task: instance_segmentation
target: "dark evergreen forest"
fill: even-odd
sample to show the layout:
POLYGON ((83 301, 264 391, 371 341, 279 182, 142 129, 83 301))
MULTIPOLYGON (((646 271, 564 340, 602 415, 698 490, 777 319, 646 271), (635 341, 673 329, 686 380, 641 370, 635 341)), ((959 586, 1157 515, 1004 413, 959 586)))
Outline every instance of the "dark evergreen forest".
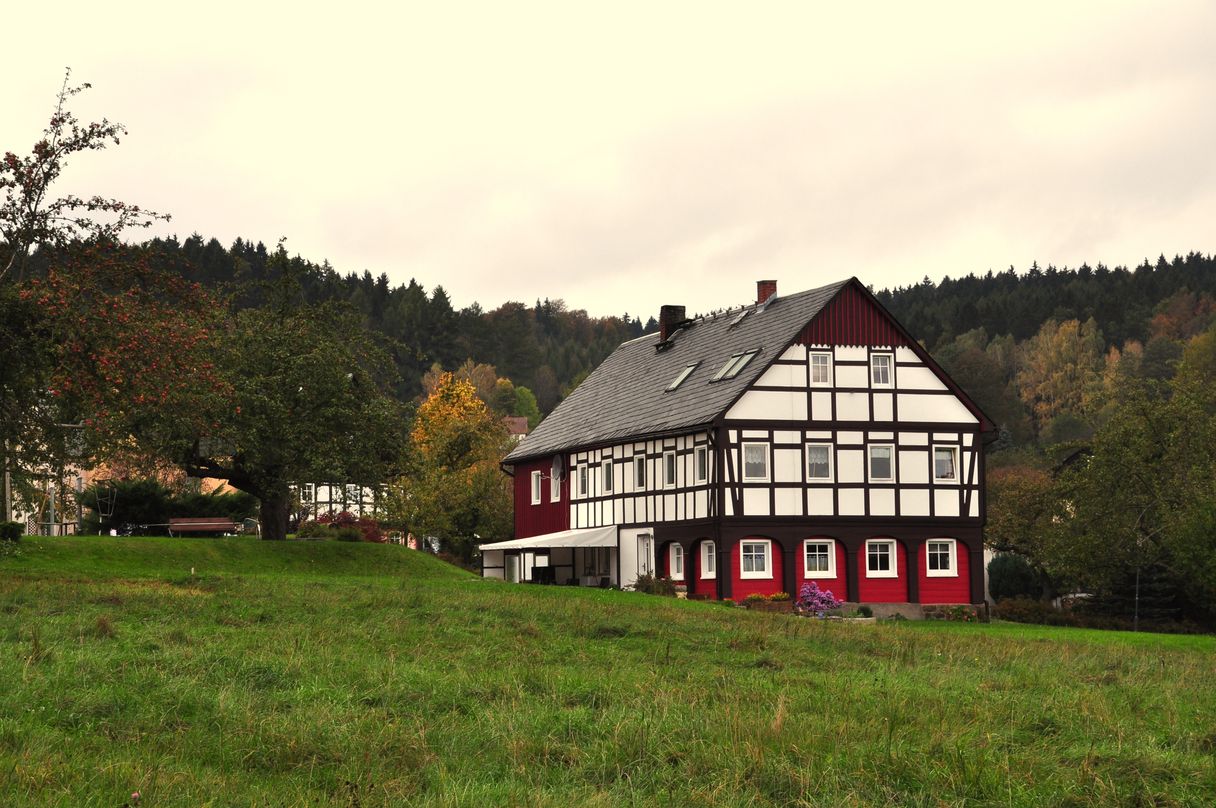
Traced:
MULTIPOLYGON (((1133 268, 1083 265, 1075 269, 1033 265, 1025 272, 1009 270, 877 291, 877 296, 944 365, 1003 429, 1003 447, 1056 442, 1087 432, 1080 386, 1092 386, 1107 365, 1129 350, 1156 376, 1167 379, 1186 339, 1203 330, 1211 318, 1216 290, 1216 258, 1195 252, 1169 260, 1162 256, 1133 268), (1060 380, 1057 364, 1079 361, 1081 376, 1060 380), (1053 380, 1079 387, 1077 396, 1049 389, 1053 380), (1058 351, 1059 343, 1072 339, 1081 346, 1081 355, 1058 351)), ((307 302, 344 301, 360 314, 369 329, 382 338, 395 359, 401 377, 399 396, 410 401, 423 392, 425 374, 435 366, 453 370, 466 361, 493 366, 498 375, 532 391, 542 414, 547 413, 620 343, 655 328, 654 319, 628 315, 593 317, 559 299, 506 303, 487 311, 476 303, 457 309, 441 285, 428 289, 415 280, 393 286, 386 274, 342 273, 330 265, 296 257, 286 263, 292 286, 307 302)), ((186 239, 156 239, 149 245, 186 276, 232 296, 238 307, 262 305, 286 281, 265 244, 238 238, 229 248, 195 234, 186 239)), ((638 300, 638 310, 653 308, 650 301, 638 300)))

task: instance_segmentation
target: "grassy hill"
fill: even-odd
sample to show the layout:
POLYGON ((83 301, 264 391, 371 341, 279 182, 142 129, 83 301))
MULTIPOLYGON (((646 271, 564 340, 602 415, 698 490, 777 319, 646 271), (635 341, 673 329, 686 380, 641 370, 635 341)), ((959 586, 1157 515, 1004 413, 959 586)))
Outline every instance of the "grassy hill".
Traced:
POLYGON ((5 805, 119 806, 140 790, 143 806, 623 805, 1209 805, 1216 781, 1216 638, 1119 634, 1011 625, 826 623, 626 593, 510 585, 482 580, 400 547, 323 543, 266 544, 247 539, 26 539, 18 556, 0 560, 0 784, 5 805))

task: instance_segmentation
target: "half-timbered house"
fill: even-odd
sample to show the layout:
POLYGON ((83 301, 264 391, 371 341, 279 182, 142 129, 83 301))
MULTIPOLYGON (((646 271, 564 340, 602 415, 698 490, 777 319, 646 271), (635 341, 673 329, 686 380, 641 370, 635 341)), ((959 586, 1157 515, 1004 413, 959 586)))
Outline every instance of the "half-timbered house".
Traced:
POLYGON ((481 546, 484 576, 511 580, 629 587, 642 573, 672 577, 693 593, 738 600, 752 593, 794 592, 811 580, 851 603, 971 604, 983 602, 984 443, 994 433, 991 422, 856 278, 817 289, 779 297, 773 281, 761 281, 754 305, 689 320, 680 306, 663 306, 659 332, 624 343, 504 459, 504 469, 514 477, 515 539, 481 546))

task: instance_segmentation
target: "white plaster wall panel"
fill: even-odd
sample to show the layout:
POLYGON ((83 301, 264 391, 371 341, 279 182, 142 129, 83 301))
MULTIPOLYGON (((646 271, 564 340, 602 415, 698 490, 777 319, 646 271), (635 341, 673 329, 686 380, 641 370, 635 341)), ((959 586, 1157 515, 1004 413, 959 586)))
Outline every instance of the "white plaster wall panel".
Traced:
POLYGON ((870 416, 869 407, 869 395, 865 393, 836 393, 836 415, 838 421, 868 421, 870 416))
POLYGON ((809 430, 805 433, 807 439, 831 440, 833 436, 833 433, 829 431, 823 431, 809 430))
POLYGON ((935 391, 946 390, 946 387, 932 370, 922 365, 914 367, 899 367, 898 387, 902 390, 930 390, 935 391))
POLYGON ((790 361, 805 361, 807 357, 807 347, 799 344, 791 346, 784 351, 779 359, 790 361))
POLYGON ((838 388, 868 388, 868 367, 858 365, 838 365, 835 369, 835 383, 838 388))
POLYGON ((872 431, 868 433, 870 441, 892 441, 895 437, 895 433, 882 431, 872 431))
POLYGON ((766 516, 770 515, 769 489, 765 488, 749 488, 744 490, 743 495, 744 514, 748 516, 766 516))
POLYGON ((912 394, 899 393, 898 398, 900 421, 944 422, 977 424, 975 418, 958 399, 953 396, 912 394))
POLYGON ((843 431, 838 433, 837 442, 841 445, 855 445, 864 443, 864 433, 859 431, 843 431))
POLYGON ((803 451, 799 449, 773 449, 773 481, 778 482, 803 482, 802 463, 803 451))
POLYGON ((668 521, 675 519, 677 517, 676 502, 676 498, 674 494, 669 494, 664 496, 663 501, 663 511, 664 519, 668 521))
POLYGON ((959 494, 957 488, 952 488, 944 490, 940 489, 934 491, 934 502, 935 516, 940 517, 952 517, 959 516, 959 494))
POLYGON ((929 442, 928 433, 906 432, 901 432, 899 436, 899 440, 901 444, 912 445, 918 445, 927 446, 929 442))
POLYGON ((864 497, 866 493, 861 489, 840 489, 838 496, 839 500, 840 516, 860 516, 864 515, 865 507, 864 497))
POLYGON ((828 392, 811 392, 811 416, 813 420, 820 421, 829 421, 833 420, 832 404, 832 394, 828 392))
POLYGON ((946 443, 954 443, 957 437, 956 433, 933 433, 933 439, 935 442, 946 443))
POLYGON ((900 482, 910 484, 927 484, 929 480, 929 453, 921 450, 907 450, 901 449, 898 453, 900 482))
POLYGON ((708 492, 704 491, 698 491, 695 495, 695 518, 705 518, 709 516, 708 499, 708 492))
POLYGON ((805 364, 797 365, 779 365, 775 364, 766 370, 757 380, 754 384, 758 386, 807 387, 807 368, 805 364))
POLYGON ((930 515, 929 498, 929 490, 908 490, 900 489, 900 512, 902 517, 926 517, 930 515))
POLYGON ((838 449, 836 459, 836 481, 842 483, 859 483, 865 481, 865 471, 864 454, 863 450, 845 449, 838 449))
POLYGON ((724 499, 724 516, 730 517, 735 515, 734 509, 733 498, 728 494, 724 499))
POLYGON ((834 499, 832 489, 827 487, 812 487, 807 492, 807 503, 808 515, 834 516, 834 499))
POLYGON ((624 504, 623 514, 625 523, 633 523, 637 521, 636 514, 636 510, 637 506, 636 499, 631 497, 626 500, 624 504))
POLYGON ((970 516, 977 519, 979 516, 978 494, 973 494, 971 499, 970 508, 970 516))
POLYGON ((866 347, 852 346, 835 346, 835 357, 837 361, 863 361, 868 359, 868 353, 866 347))
POLYGON ((877 422, 885 422, 894 420, 894 413, 893 394, 887 393, 876 393, 873 397, 873 420, 877 422))
POLYGON ((774 494, 776 515, 787 516, 801 516, 803 492, 802 488, 780 488, 775 490, 774 494))
POLYGON ((744 394, 728 412, 726 417, 730 419, 749 420, 805 420, 807 409, 807 391, 762 391, 750 390, 744 394))
POLYGON ((973 445, 974 437, 975 437, 973 433, 965 433, 963 436, 963 445, 969 447, 973 445))
POLYGON ((767 439, 769 434, 766 430, 744 430, 742 434, 743 439, 767 439))
POLYGON ((870 492, 870 516, 895 516, 895 489, 872 489, 870 492))
POLYGON ((739 434, 738 430, 732 429, 728 431, 729 440, 733 443, 737 442, 739 438, 739 434))
POLYGON ((801 443, 803 439, 801 431, 778 430, 774 432, 774 443, 801 443))
POLYGON ((896 361, 902 363, 922 363, 920 358, 912 349, 901 346, 894 349, 895 353, 896 361))

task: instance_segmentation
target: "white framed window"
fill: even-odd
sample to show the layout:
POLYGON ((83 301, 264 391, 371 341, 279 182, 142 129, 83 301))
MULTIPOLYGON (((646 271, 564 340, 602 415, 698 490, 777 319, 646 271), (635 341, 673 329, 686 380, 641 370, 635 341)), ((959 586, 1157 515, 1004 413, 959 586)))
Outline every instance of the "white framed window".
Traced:
POLYGON ((870 481, 893 481, 895 468, 894 451, 893 445, 887 444, 871 444, 868 448, 868 477, 870 481))
POLYGON ((708 446, 697 446, 695 449, 695 467, 696 481, 700 483, 706 482, 708 477, 708 446))
POLYGON ((642 491, 646 489, 647 483, 647 465, 645 455, 634 456, 633 465, 634 463, 634 484, 635 490, 642 491))
POLYGON ((669 569, 670 577, 674 580, 684 580, 684 554, 682 545, 673 543, 669 549, 669 569))
POLYGON ((808 579, 836 578, 836 561, 835 540, 817 538, 804 541, 803 546, 804 577, 808 579))
POLYGON ((957 483, 959 478, 958 469, 958 446, 934 446, 933 450, 934 466, 933 472, 935 482, 942 482, 957 483))
POLYGON ((871 386, 877 388, 889 388, 894 386, 894 363, 892 354, 882 353, 876 353, 870 355, 870 366, 871 386))
POLYGON ((926 559, 926 577, 958 577, 956 558, 957 542, 953 539, 931 539, 925 543, 926 559))
POLYGON ((614 470, 614 465, 611 459, 601 461, 600 471, 601 469, 601 493, 604 495, 609 495, 613 493, 614 487, 614 480, 613 476, 614 470))
POLYGON ((677 481, 677 473, 676 454, 673 450, 663 453, 663 478, 664 488, 675 488, 677 481))
POLYGON ((564 467, 561 456, 555 456, 551 464, 550 487, 550 502, 558 502, 561 497, 561 485, 564 467))
POLYGON ((705 579, 711 579, 716 577, 716 549, 714 541, 706 541, 701 543, 701 551, 700 578, 705 579))
POLYGON ((589 473, 588 466, 585 464, 579 464, 576 468, 576 480, 577 484, 576 491, 576 495, 581 498, 588 496, 588 479, 589 473))
POLYGON ((767 443, 743 443, 742 447, 743 453, 743 481, 748 482, 767 482, 769 478, 769 465, 768 461, 769 447, 767 443))
POLYGON ((767 540, 748 540, 740 543, 740 576, 744 579, 769 579, 773 578, 771 558, 771 542, 767 540))
POLYGON ((811 386, 832 386, 832 355, 829 353, 810 353, 810 382, 811 386))
POLYGON ((314 483, 305 483, 300 486, 299 491, 299 496, 301 503, 306 505, 312 503, 314 499, 314 483))
POLYGON ((532 471, 530 476, 531 478, 531 505, 539 505, 541 501, 542 475, 541 471, 532 471))
POLYGON ((894 540, 886 539, 872 539, 866 541, 866 578, 893 578, 898 577, 896 544, 894 540))
POLYGON ((828 443, 809 443, 806 447, 806 473, 808 482, 830 482, 833 478, 833 445, 828 443))

